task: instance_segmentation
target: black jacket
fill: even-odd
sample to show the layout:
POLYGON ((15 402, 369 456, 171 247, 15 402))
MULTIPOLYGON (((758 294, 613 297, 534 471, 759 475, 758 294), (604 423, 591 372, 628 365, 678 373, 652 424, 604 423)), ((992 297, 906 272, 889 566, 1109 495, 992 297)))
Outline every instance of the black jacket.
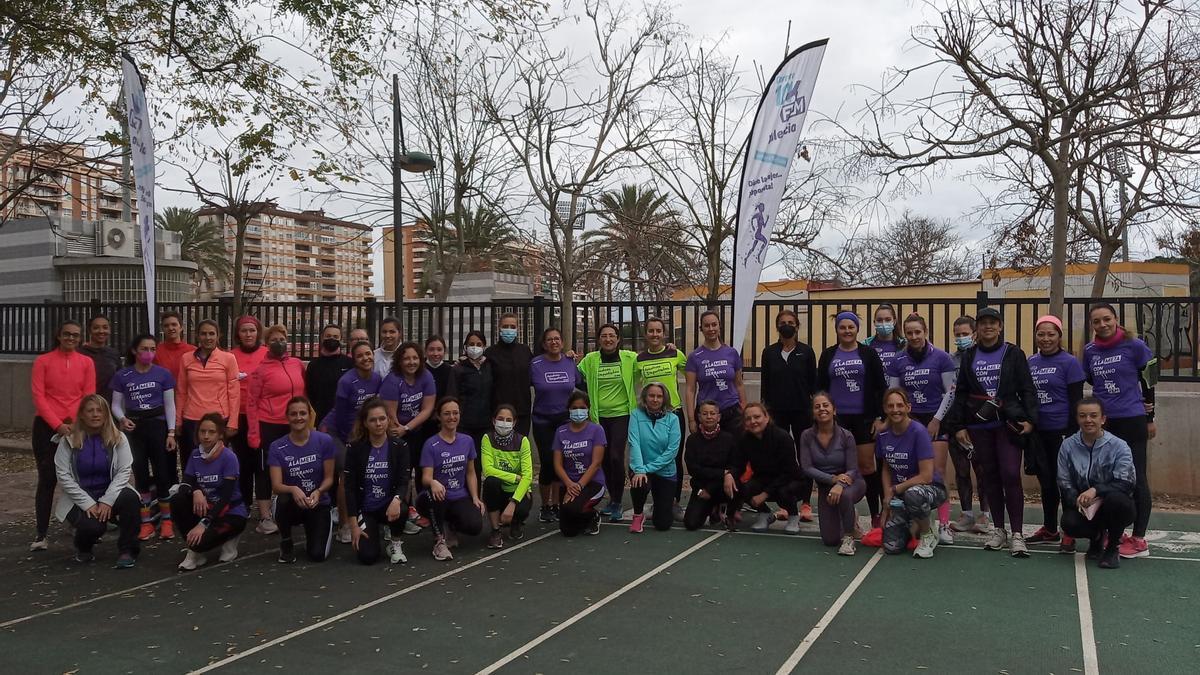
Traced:
POLYGON ((740 479, 748 465, 758 479, 769 484, 781 480, 799 479, 801 476, 795 441, 788 432, 773 424, 769 424, 760 439, 748 432, 744 432, 737 442, 728 468, 735 478, 740 479))
POLYGON ((811 398, 816 386, 816 356, 810 346, 798 340, 795 347, 785 362, 782 351, 782 345, 779 341, 763 349, 760 362, 761 398, 772 412, 797 412, 802 414, 807 421, 811 416, 811 398))
MULTIPOLYGON (((434 378, 436 393, 435 402, 448 395, 454 362, 449 360, 445 360, 436 368, 429 367, 426 363, 426 368, 434 378)), ((422 427, 425 438, 438 432, 440 426, 435 416, 431 415, 422 427)))
MULTIPOLYGON (((858 355, 862 359, 866 372, 865 382, 863 383, 864 401, 864 415, 870 418, 878 418, 882 416, 882 398, 887 389, 887 380, 880 357, 873 347, 860 343, 857 348, 858 355)), ((817 372, 817 390, 822 391, 829 391, 831 384, 830 370, 834 356, 839 348, 836 344, 825 349, 820 356, 817 372)))
POLYGON ((330 356, 322 355, 310 360, 305 371, 305 390, 319 420, 323 419, 334 406, 338 381, 343 374, 354 367, 353 359, 344 353, 330 356))
MULTIPOLYGON (((371 449, 370 439, 363 438, 347 446, 344 470, 346 508, 349 514, 358 515, 361 511, 361 506, 365 501, 365 481, 366 467, 371 449)), ((409 447, 403 439, 389 436, 388 458, 391 481, 390 491, 393 497, 398 496, 402 501, 407 498, 410 470, 411 472, 409 447)))
MULTIPOLYGON (((1023 422, 1027 421, 1036 426, 1038 410, 1038 396, 1029 368, 1028 361, 1023 351, 1016 345, 1004 342, 1007 350, 1002 360, 996 398, 1001 404, 1001 418, 1006 421, 1023 422)), ((976 405, 972 401, 972 395, 986 396, 986 392, 978 381, 972 367, 979 345, 975 345, 963 351, 958 372, 954 398, 945 420, 947 432, 954 433, 970 424, 976 405)))
POLYGON ((460 427, 465 431, 474 431, 492 428, 492 416, 494 408, 492 404, 495 375, 490 359, 485 359, 478 369, 468 359, 464 358, 453 366, 448 385, 447 395, 456 397, 459 401, 461 410, 460 427))
POLYGON ((519 416, 531 415, 532 399, 530 368, 533 354, 526 344, 498 342, 487 348, 484 353, 491 366, 494 378, 490 403, 493 409, 501 403, 507 403, 516 407, 516 411, 519 416))
POLYGON ((722 431, 712 439, 707 439, 699 432, 688 435, 685 445, 684 457, 688 473, 695 482, 707 483, 723 481, 724 473, 730 465, 736 443, 734 436, 729 431, 722 431))

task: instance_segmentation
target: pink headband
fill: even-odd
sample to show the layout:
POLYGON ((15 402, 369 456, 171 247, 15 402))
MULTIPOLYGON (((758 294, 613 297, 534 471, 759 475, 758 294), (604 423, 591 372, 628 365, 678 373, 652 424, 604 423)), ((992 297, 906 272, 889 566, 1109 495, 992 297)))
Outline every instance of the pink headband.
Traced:
POLYGON ((1058 317, 1051 315, 1046 315, 1039 318, 1035 324, 1035 327, 1043 323, 1049 323, 1055 326, 1061 336, 1064 332, 1062 322, 1058 317))

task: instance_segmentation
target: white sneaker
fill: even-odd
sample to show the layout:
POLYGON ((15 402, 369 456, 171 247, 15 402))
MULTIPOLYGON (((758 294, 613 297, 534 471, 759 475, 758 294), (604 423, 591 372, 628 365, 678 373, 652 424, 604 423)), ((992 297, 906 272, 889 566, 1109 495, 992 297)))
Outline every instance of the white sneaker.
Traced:
MULTIPOLYGON (((420 533, 423 529, 412 520, 405 521, 403 528, 403 535, 415 535, 420 533)), ((390 536, 390 530, 389 530, 387 536, 390 536)))
POLYGON ((231 562, 238 557, 238 547, 241 535, 240 534, 222 544, 219 556, 219 562, 231 562))
POLYGON ((391 564, 398 564, 407 563, 407 559, 402 549, 402 545, 401 541, 397 539, 390 542, 387 547, 387 551, 391 564))
POLYGON ((838 554, 844 556, 854 556, 856 551, 855 542, 853 535, 844 535, 842 538, 841 544, 838 550, 838 554))
POLYGON ((1018 558, 1027 558, 1030 556, 1025 539, 1025 535, 1020 531, 1014 531, 1011 537, 1010 546, 1010 556, 1018 558))
POLYGON ((973 532, 980 534, 988 534, 992 530, 992 526, 989 515, 985 512, 977 515, 975 520, 973 532))
POLYGON ((954 531, 949 524, 939 524, 938 529, 938 533, 937 535, 939 544, 948 545, 954 544, 955 538, 954 531))
POLYGON ((1005 529, 992 527, 984 544, 984 550, 999 550, 1003 549, 1007 541, 1007 533, 1005 529))
POLYGON ((774 514, 770 512, 758 512, 756 521, 751 527, 751 531, 756 532, 764 532, 768 531, 770 525, 774 520, 774 514))
POLYGON ((928 559, 933 557, 934 550, 938 544, 938 536, 932 532, 925 532, 921 537, 920 541, 913 554, 914 558, 928 559))
POLYGON ((270 535, 279 532, 278 527, 272 518, 265 518, 260 520, 256 528, 256 532, 263 535, 270 535))
POLYGON ((341 526, 338 528, 337 539, 340 544, 350 544, 352 540, 352 537, 349 525, 347 524, 341 526))
POLYGON ((784 528, 786 533, 791 534, 799 534, 800 530, 800 524, 799 515, 790 515, 787 520, 787 523, 784 528))
POLYGON ((44 536, 36 539, 29 545, 29 551, 33 552, 40 551, 44 551, 48 550, 48 539, 44 536))
POLYGON ((206 564, 207 560, 205 555, 189 549, 186 553, 184 560, 178 566, 179 571, 192 571, 206 564))

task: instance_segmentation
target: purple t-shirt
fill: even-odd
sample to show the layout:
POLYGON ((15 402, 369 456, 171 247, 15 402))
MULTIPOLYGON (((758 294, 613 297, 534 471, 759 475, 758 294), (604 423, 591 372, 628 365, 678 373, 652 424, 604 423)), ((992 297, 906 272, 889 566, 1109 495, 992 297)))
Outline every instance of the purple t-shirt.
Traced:
POLYGON ((1037 352, 1029 358, 1030 371, 1038 394, 1039 410, 1037 427, 1042 430, 1055 431, 1067 429, 1069 420, 1068 386, 1084 381, 1084 375, 1078 360, 1072 355, 1061 349, 1057 353, 1048 357, 1037 352))
POLYGON ((1141 339, 1122 340, 1109 349, 1101 348, 1093 342, 1085 346, 1083 362, 1083 368, 1088 380, 1093 386, 1093 395, 1103 403, 1106 416, 1110 418, 1124 418, 1145 415, 1140 383, 1140 370, 1154 358, 1150 349, 1141 339))
POLYGON ((830 395, 838 412, 845 414, 862 414, 865 409, 864 401, 865 395, 866 367, 856 348, 850 351, 843 350, 839 347, 835 351, 829 367, 830 385, 830 395))
POLYGON ((240 491, 240 467, 235 453, 226 446, 213 461, 205 461, 199 448, 194 450, 188 461, 184 473, 196 477, 199 487, 211 503, 216 498, 222 483, 229 475, 235 478, 229 502, 228 514, 244 517, 248 517, 248 512, 240 491))
POLYGON ((361 508, 365 512, 375 512, 384 509, 392 499, 390 467, 389 462, 389 444, 386 442, 380 446, 371 448, 366 465, 363 486, 365 494, 361 508))
MULTIPOLYGON (((879 433, 876 442, 876 457, 887 463, 891 471, 892 485, 896 485, 920 474, 919 460, 934 460, 931 437, 924 425, 911 421, 903 434, 895 434, 890 427, 879 433)), ((936 484, 942 482, 942 478, 935 466, 933 480, 936 484)))
MULTIPOLYGON (((571 429, 570 424, 565 424, 556 430, 551 451, 562 454, 563 469, 572 481, 578 482, 586 471, 591 467, 594 447, 598 445, 607 447, 607 441, 604 429, 594 422, 588 422, 582 431, 576 432, 571 429)), ((594 482, 605 483, 605 477, 602 468, 598 468, 592 480, 594 482)))
POLYGON ((334 406, 321 423, 343 441, 347 439, 352 431, 356 415, 364 402, 378 393, 383 383, 383 378, 373 371, 368 378, 363 378, 356 369, 351 369, 342 375, 338 381, 334 406))
MULTIPOLYGON (((299 486, 305 494, 309 494, 324 482, 324 461, 336 458, 336 450, 332 438, 327 434, 315 430, 310 432, 309 439, 304 446, 296 446, 287 434, 271 443, 268 455, 268 466, 282 468, 284 486, 299 486)), ((328 492, 321 495, 319 504, 326 505, 330 503, 328 492)))
POLYGON ((702 345, 689 354, 686 361, 685 371, 695 374, 698 392, 697 403, 706 400, 714 400, 722 411, 740 404, 740 398, 735 383, 737 373, 741 371, 743 366, 741 357, 738 351, 727 345, 722 345, 715 349, 709 349, 702 345))
POLYGON ((888 378, 899 378, 902 387, 910 394, 913 413, 929 414, 936 413, 941 405, 943 397, 946 392, 943 382, 943 373, 953 373, 956 369, 953 359, 946 353, 929 344, 928 352, 919 363, 907 349, 898 354, 886 371, 888 378))
MULTIPOLYGON (((981 348, 975 349, 975 357, 971 364, 973 372, 980 385, 989 396, 995 397, 997 392, 1003 359, 1008 346, 1002 346, 990 352, 986 352, 981 348)), ((998 419, 990 422, 975 424, 968 424, 968 428, 983 429, 997 428, 1002 424, 998 419)))
POLYGON ((402 425, 406 424, 418 415, 421 409, 422 401, 425 396, 437 396, 436 385, 431 373, 426 369, 422 369, 417 376, 413 384, 409 384, 404 377, 394 372, 388 374, 379 390, 379 396, 384 400, 397 402, 397 420, 402 425))
POLYGON ((175 381, 169 370, 157 365, 152 365, 146 373, 140 373, 133 367, 124 368, 118 371, 110 381, 110 389, 122 395, 126 412, 142 412, 162 408, 164 404, 164 395, 166 391, 175 389, 175 381))
POLYGON ((473 462, 477 455, 473 439, 466 434, 457 433, 453 443, 448 443, 437 433, 425 441, 421 455, 420 467, 433 467, 433 476, 446 490, 446 501, 452 501, 469 497, 466 480, 468 471, 474 471, 473 462))
POLYGON ((870 346, 876 351, 879 356, 886 373, 894 361, 902 352, 896 340, 891 340, 883 341, 877 337, 871 341, 870 346))
POLYGON ((76 459, 76 467, 79 485, 92 499, 97 500, 106 492, 112 480, 109 454, 105 449, 100 435, 89 435, 85 439, 76 459))
POLYGON ((554 361, 543 355, 534 358, 530 365, 530 377, 534 392, 533 415, 541 419, 552 419, 567 412, 567 398, 577 386, 579 377, 576 362, 563 356, 558 361, 554 361))

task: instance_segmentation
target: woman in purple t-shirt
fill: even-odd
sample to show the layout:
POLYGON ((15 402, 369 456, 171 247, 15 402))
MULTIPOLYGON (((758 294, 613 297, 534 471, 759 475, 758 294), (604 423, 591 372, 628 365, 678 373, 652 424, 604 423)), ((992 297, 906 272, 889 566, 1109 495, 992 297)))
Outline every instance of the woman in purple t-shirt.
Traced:
POLYGON ((568 421, 567 400, 579 383, 579 374, 575 360, 564 355, 564 345, 561 331, 555 327, 548 327, 543 332, 541 339, 542 353, 534 358, 530 365, 530 376, 534 394, 532 409, 532 433, 540 464, 538 482, 542 505, 539 520, 545 523, 553 522, 557 519, 559 486, 554 470, 552 445, 555 431, 568 421))
MULTIPOLYGON (((411 448, 423 448, 424 439, 420 437, 423 426, 432 415, 437 394, 434 378, 425 367, 420 346, 413 342, 404 342, 397 350, 393 358, 393 367, 380 388, 379 395, 387 406, 392 427, 390 433, 405 440, 411 448)), ((419 450, 413 450, 413 454, 419 455, 419 450)))
POLYGON ((700 315, 700 328, 704 338, 704 343, 688 355, 685 366, 685 400, 690 417, 689 429, 692 434, 697 432, 695 415, 699 401, 711 400, 716 402, 721 410, 720 428, 736 435, 741 431, 743 408, 748 401, 743 383, 742 360, 738 350, 721 342, 722 330, 719 314, 712 310, 707 310, 700 315))
POLYGON ((332 512, 330 494, 334 483, 336 450, 332 437, 314 429, 315 412, 307 398, 299 395, 289 400, 285 409, 290 433, 271 442, 268 454, 268 465, 272 488, 276 496, 274 516, 281 537, 278 562, 283 563, 294 563, 296 559, 292 534, 293 527, 298 524, 304 527, 306 539, 305 546, 307 554, 313 562, 323 562, 328 556, 332 540, 332 512))
POLYGON ((915 537, 919 541, 913 555, 917 558, 931 558, 939 538, 931 528, 930 513, 948 499, 941 472, 937 472, 930 436, 925 426, 912 420, 910 416, 912 407, 908 392, 902 388, 891 388, 886 392, 883 402, 887 421, 876 440, 876 453, 881 463, 886 504, 884 514, 883 549, 886 554, 899 554, 906 550, 909 540, 915 537))
POLYGON ((1091 306, 1088 317, 1095 338, 1084 347, 1083 370, 1086 378, 1093 388, 1093 395, 1102 403, 1107 419, 1104 429, 1128 443, 1132 452, 1136 473, 1134 500, 1136 511, 1132 535, 1123 537, 1119 554, 1124 558, 1144 557, 1149 555, 1145 535, 1151 510, 1151 497, 1147 472, 1147 444, 1157 434, 1154 419, 1154 390, 1144 376, 1146 368, 1154 362, 1154 355, 1146 344, 1120 325, 1115 309, 1108 302, 1091 306))
POLYGON ((435 538, 433 555, 439 562, 452 559, 450 548, 458 546, 457 533, 474 536, 482 532, 486 509, 479 495, 479 480, 473 466, 478 453, 472 437, 457 432, 461 414, 460 402, 452 397, 445 397, 437 403, 435 410, 440 426, 439 432, 425 441, 421 456, 421 484, 423 488, 417 499, 417 510, 430 521, 435 538))
POLYGON ((564 536, 573 537, 583 532, 596 536, 599 532, 599 513, 596 507, 606 494, 604 473, 602 467, 607 441, 603 428, 590 420, 590 399, 583 391, 574 391, 567 400, 569 421, 556 431, 552 445, 555 472, 562 484, 560 496, 559 529, 564 536))
POLYGON ((220 413, 208 413, 202 417, 197 426, 197 446, 187 462, 179 489, 171 498, 172 511, 180 533, 185 537, 187 548, 185 559, 178 565, 181 572, 194 570, 208 563, 207 552, 220 547, 219 560, 226 563, 237 558, 239 537, 245 527, 248 513, 239 485, 240 469, 236 454, 224 444, 226 423, 220 413))

